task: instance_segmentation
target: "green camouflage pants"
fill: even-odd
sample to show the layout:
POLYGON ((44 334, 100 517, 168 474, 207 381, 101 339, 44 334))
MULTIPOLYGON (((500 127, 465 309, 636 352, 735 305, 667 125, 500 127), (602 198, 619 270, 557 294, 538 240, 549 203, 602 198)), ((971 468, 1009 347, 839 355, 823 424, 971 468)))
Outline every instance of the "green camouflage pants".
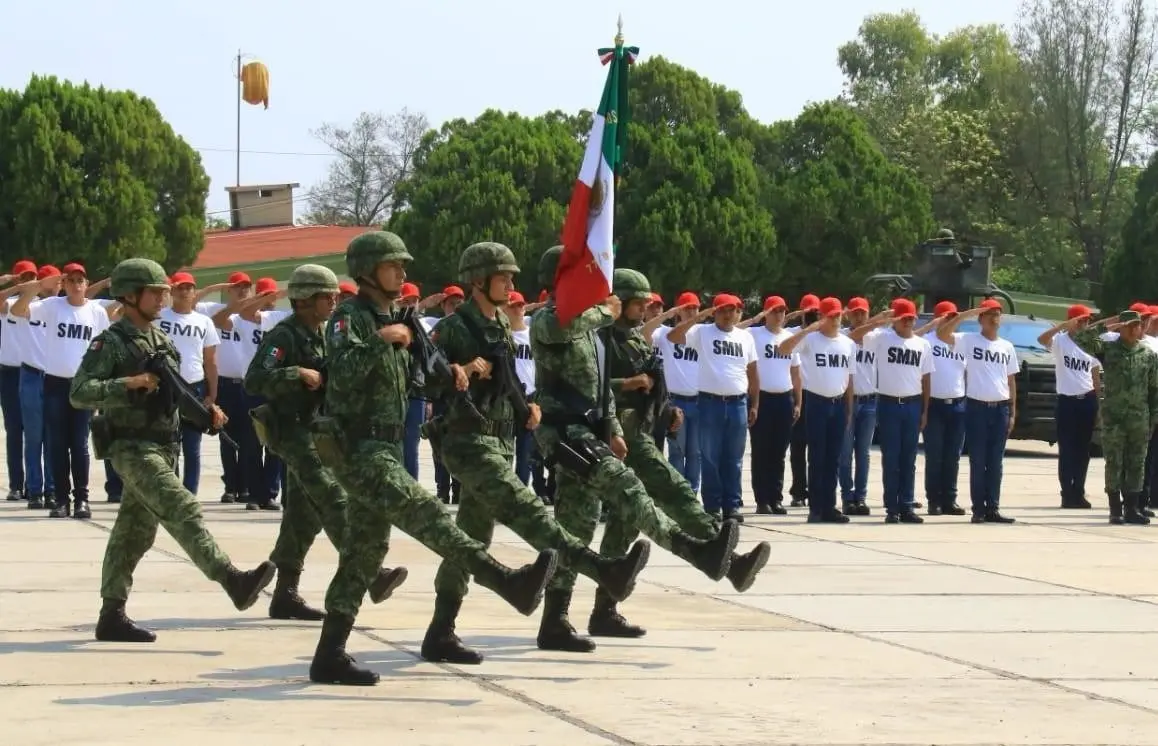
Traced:
POLYGON ((331 471, 323 465, 312 441, 310 431, 304 427, 279 428, 279 440, 271 446, 271 450, 284 461, 287 467, 288 477, 283 504, 284 510, 277 539, 269 559, 280 569, 302 572, 305 558, 320 531, 324 530, 334 547, 340 550, 346 527, 346 513, 347 497, 331 471))
POLYGON ((486 552, 486 547, 460 530, 443 504, 411 478, 402 464, 401 443, 364 440, 354 444, 333 467, 335 475, 348 494, 347 515, 348 527, 340 550, 338 569, 328 589, 325 604, 327 612, 355 617, 370 583, 375 578, 388 550, 391 527, 395 525, 436 553, 476 574, 498 566, 486 552))
POLYGON ((122 501, 108 540, 102 568, 101 596, 106 599, 127 600, 132 587, 133 572, 145 553, 154 545, 158 523, 174 538, 197 567, 210 580, 221 582, 226 578, 230 560, 205 527, 197 498, 185 489, 174 471, 179 445, 164 446, 142 441, 117 441, 110 448, 110 460, 124 483, 122 501))
MULTIPOLYGON (((625 428, 625 440, 629 449, 625 463, 636 475, 654 502, 688 534, 698 539, 714 539, 720 531, 711 517, 703 509, 702 504, 686 480, 659 451, 650 435, 625 428)), ((613 556, 625 553, 639 533, 637 526, 623 520, 621 512, 611 511, 608 516, 600 551, 606 555, 613 556)))
MULTIPOLYGON (((656 505, 635 473, 612 455, 597 462, 586 479, 581 479, 571 471, 558 464, 556 474, 555 517, 561 526, 584 543, 590 543, 597 527, 602 501, 608 505, 609 512, 625 524, 636 527, 658 545, 669 551, 673 550, 673 537, 680 532, 680 526, 656 505)), ((576 574, 574 569, 560 566, 549 586, 553 590, 569 590, 573 588, 576 574)), ((627 550, 625 546, 614 554, 621 555, 627 550)), ((582 437, 596 439, 592 433, 582 437)))
MULTIPOLYGON (((566 532, 552 517, 537 495, 519 480, 512 467, 513 445, 494 437, 451 433, 443 437, 437 445, 444 466, 462 485, 456 524, 469 536, 489 547, 496 522, 506 525, 537 550, 554 549, 559 553, 559 571, 566 566, 594 578, 597 572, 592 555, 586 552, 590 538, 585 542, 566 532)), ((440 595, 461 598, 467 594, 469 574, 461 565, 443 560, 435 577, 435 590, 440 595)))
POLYGON ((1103 449, 1105 472, 1105 488, 1108 493, 1121 492, 1126 494, 1142 492, 1143 487, 1146 455, 1150 438, 1150 434, 1147 423, 1143 421, 1139 426, 1132 423, 1123 425, 1104 423, 1101 444, 1103 449))

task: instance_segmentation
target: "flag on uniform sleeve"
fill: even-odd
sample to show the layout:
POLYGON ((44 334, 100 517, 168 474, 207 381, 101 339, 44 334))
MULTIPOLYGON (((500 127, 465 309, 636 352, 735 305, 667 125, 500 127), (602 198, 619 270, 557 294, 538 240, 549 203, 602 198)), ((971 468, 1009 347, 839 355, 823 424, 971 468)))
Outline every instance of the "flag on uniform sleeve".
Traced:
POLYGON ((560 323, 565 326, 586 309, 606 299, 611 293, 614 259, 613 231, 616 178, 625 142, 627 119, 627 74, 639 51, 636 47, 624 48, 621 36, 616 36, 616 47, 599 50, 601 62, 609 67, 599 107, 595 113, 579 175, 574 185, 562 234, 563 251, 555 275, 556 310, 560 323))

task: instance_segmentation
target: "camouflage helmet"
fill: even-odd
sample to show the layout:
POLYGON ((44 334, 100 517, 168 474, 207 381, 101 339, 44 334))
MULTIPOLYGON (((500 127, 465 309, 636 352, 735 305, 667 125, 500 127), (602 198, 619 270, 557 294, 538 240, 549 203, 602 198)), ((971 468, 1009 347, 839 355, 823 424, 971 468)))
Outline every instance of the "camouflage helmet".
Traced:
POLYGON ((335 273, 326 267, 315 264, 305 264, 295 268, 287 284, 288 296, 291 300, 301 300, 308 299, 319 293, 339 293, 338 279, 335 273))
POLYGON ((649 282, 646 276, 636 270, 625 268, 615 268, 613 275, 613 293, 624 303, 637 299, 651 299, 651 290, 649 282))
POLYGON ((169 288, 169 281, 162 266, 153 260, 142 258, 132 258, 119 262, 110 274, 110 295, 115 298, 122 298, 148 287, 157 288, 169 288))
POLYGON ((507 246, 496 242, 480 242, 472 245, 465 249, 460 258, 458 271, 460 282, 469 283, 475 280, 484 280, 491 275, 501 272, 509 272, 516 273, 520 271, 513 253, 507 246))
POLYGON ((951 229, 943 228, 938 231, 937 238, 940 240, 947 242, 951 242, 955 240, 955 236, 951 229))
POLYGON ((550 248, 543 253, 540 260, 538 270, 540 284, 547 288, 553 288, 556 274, 560 258, 563 252, 563 246, 558 245, 550 248))
POLYGON ((371 275, 378 264, 388 261, 409 261, 414 260, 400 237, 392 232, 382 231, 373 231, 356 236, 347 246, 346 255, 347 273, 352 279, 371 275))

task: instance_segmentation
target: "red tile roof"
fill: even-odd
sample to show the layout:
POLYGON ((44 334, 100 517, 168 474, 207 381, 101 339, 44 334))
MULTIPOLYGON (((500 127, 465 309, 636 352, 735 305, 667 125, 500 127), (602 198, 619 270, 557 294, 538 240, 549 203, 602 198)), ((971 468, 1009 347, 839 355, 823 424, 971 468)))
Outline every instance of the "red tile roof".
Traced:
POLYGON ((279 226, 237 230, 206 231, 204 238, 204 246, 193 265, 193 269, 199 269, 282 260, 344 252, 346 246, 353 238, 375 228, 362 226, 349 227, 339 226, 279 226))

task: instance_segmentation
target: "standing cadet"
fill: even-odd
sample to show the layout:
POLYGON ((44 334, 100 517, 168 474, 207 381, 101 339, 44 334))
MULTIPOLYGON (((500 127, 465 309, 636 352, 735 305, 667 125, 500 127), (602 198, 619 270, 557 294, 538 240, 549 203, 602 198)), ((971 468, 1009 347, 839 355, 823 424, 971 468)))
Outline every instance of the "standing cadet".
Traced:
MULTIPOLYGON (((507 304, 501 308, 509 320, 514 348, 514 363, 516 376, 526 398, 530 398, 534 391, 534 368, 533 355, 530 345, 529 329, 524 315, 527 304, 523 295, 516 291, 510 291, 507 304)), ((531 480, 531 466, 534 449, 533 430, 525 429, 516 434, 515 449, 515 471, 522 484, 529 484, 531 480)))
MULTIPOLYGON (((537 400, 542 409, 542 425, 535 430, 536 440, 548 460, 556 465, 557 490, 554 509, 560 525, 587 543, 593 538, 603 500, 622 523, 640 530, 651 539, 717 581, 728 574, 738 537, 737 523, 726 519, 711 539, 698 539, 688 534, 653 501, 635 473, 621 462, 630 455, 613 398, 608 403, 608 420, 598 418, 602 386, 596 331, 613 323, 620 316, 621 304, 615 294, 576 317, 565 327, 560 324, 552 295, 546 305, 532 318, 531 341, 536 362, 537 400)), ((628 626, 612 605, 603 602, 592 615, 588 631, 605 635, 617 630, 628 637, 643 634, 628 626)), ((541 284, 552 289, 562 246, 548 248, 540 260, 539 277, 541 284)), ((551 585, 552 591, 570 594, 576 573, 563 567, 551 585)), ((643 435, 650 443, 650 430, 643 435)), ((551 611, 565 614, 566 608, 551 611)))
POLYGON ((751 429, 751 480, 758 514, 786 514, 787 510, 782 506, 785 464, 793 426, 801 413, 802 389, 799 354, 782 354, 778 346, 793 334, 783 328, 787 306, 784 298, 770 295, 764 302, 764 325, 749 328, 756 344, 758 373, 761 391, 757 418, 751 429))
MULTIPOLYGON (((152 324, 164 307, 169 285, 162 267, 148 259, 127 259, 116 266, 111 275, 111 295, 123 305, 123 318, 92 340, 71 383, 70 396, 73 407, 103 411, 93 422, 93 444, 98 458, 109 458, 125 484, 122 501, 107 544, 102 571, 101 595, 103 602, 95 633, 96 640, 118 642, 154 642, 155 634, 140 627, 125 615, 125 605, 132 586, 133 571, 154 542, 158 523, 164 527, 206 577, 222 585, 239 611, 252 607, 262 589, 273 579, 274 567, 269 561, 248 572, 239 571, 205 528, 196 497, 184 489, 174 470, 178 448, 179 404, 170 391, 158 390, 158 376, 143 371, 147 360, 158 353, 176 374, 178 354, 164 334, 152 324)), ((215 428, 224 425, 225 414, 214 405, 210 406, 215 428)))
MULTIPOLYGON (((505 524, 537 549, 557 549, 561 564, 591 577, 616 600, 627 598, 650 554, 650 543, 639 541, 625 558, 626 546, 612 558, 596 554, 583 542, 561 528, 534 493, 511 470, 516 430, 535 430, 541 413, 537 405, 519 406, 524 402, 513 367, 513 341, 506 315, 499 310, 508 300, 518 268, 513 252, 501 243, 485 242, 469 246, 460 257, 459 279, 471 292, 468 300, 439 324, 435 335, 448 360, 473 376, 466 396, 450 396, 431 387, 443 413, 426 426, 427 434, 449 472, 463 484, 456 524, 468 535, 489 547, 496 521, 505 524)), ((435 578, 435 610, 420 651, 425 660, 469 664, 481 664, 482 654, 464 646, 455 632, 455 623, 468 587, 469 573, 463 568, 444 560, 435 578)), ((566 614, 570 601, 570 590, 549 590, 546 595, 537 644, 542 649, 586 652, 592 648, 578 637, 566 614)))
MULTIPOLYGON (((808 506, 810 493, 808 478, 807 442, 806 426, 808 397, 804 397, 800 415, 793 425, 790 446, 790 462, 792 477, 790 491, 792 507, 808 506)), ((787 331, 795 334, 805 327, 819 320, 820 298, 814 294, 809 293, 801 297, 798 310, 794 312, 801 320, 798 326, 787 327, 787 331)), ((810 369, 806 366, 801 366, 802 386, 807 389, 807 376, 810 369)))
POLYGON ((939 325, 937 331, 939 339, 964 355, 966 378, 966 431, 969 444, 970 490, 972 509, 971 523, 1013 523, 1014 519, 1001 515, 999 509, 1005 445, 1016 420, 1016 375, 1020 368, 1012 344, 998 335, 1002 312, 1000 301, 986 298, 977 308, 963 312, 939 325), (971 333, 955 333, 961 321, 977 317, 981 332, 971 333))
MULTIPOLYGON (((842 512, 849 516, 867 516, 872 513, 866 501, 872 442, 877 428, 877 363, 872 339, 881 332, 874 328, 866 329, 867 336, 851 337, 856 345, 856 362, 852 379, 853 395, 853 414, 843 442, 838 477, 841 492, 842 512)), ((855 297, 850 299, 846 309, 849 330, 864 326, 869 318, 870 306, 866 298, 855 297)))
MULTIPOLYGON (((695 349, 685 344, 676 344, 668 338, 674 327, 659 326, 653 334, 652 343, 658 349, 664 365, 664 375, 669 395, 673 404, 681 413, 678 427, 668 436, 668 457, 673 466, 689 483, 693 492, 699 493, 701 476, 701 456, 699 432, 698 396, 699 354, 695 349)), ((695 317, 700 307, 700 298, 693 292, 684 292, 677 298, 675 318, 677 325, 695 317)))
MULTIPOLYGON (((300 596, 298 588, 305 557, 322 529, 339 552, 347 528, 346 515, 347 496, 330 471, 322 464, 309 432, 314 418, 324 403, 325 360, 322 328, 333 313, 338 286, 337 276, 327 268, 309 263, 295 269, 287 285, 292 313, 264 335, 245 377, 245 391, 267 402, 250 412, 261 443, 285 462, 289 473, 279 534, 270 558, 279 572, 269 611, 271 619, 322 620, 324 613, 308 606, 300 596)), ((371 600, 376 604, 388 598, 407 576, 406 568, 381 568, 369 589, 371 600)))
POLYGON ((1038 339, 1039 344, 1052 352, 1055 362, 1055 374, 1057 398, 1055 419, 1058 441, 1058 473, 1061 495, 1061 507, 1067 509, 1090 509, 1091 505, 1085 495, 1085 485, 1091 454, 1091 447, 1098 414, 1098 400, 1094 382, 1095 369, 1099 366, 1099 362, 1076 345, 1067 329, 1079 331, 1089 326, 1092 310, 1082 305, 1073 305, 1068 309, 1066 322, 1059 323, 1042 333, 1038 339))
POLYGON ((963 355, 937 337, 936 326, 957 315, 957 306, 949 301, 940 301, 934 307, 934 319, 915 332, 930 343, 934 360, 934 369, 930 378, 930 401, 924 430, 925 476, 925 492, 929 515, 965 515, 965 510, 957 504, 959 466, 965 437, 965 360, 963 355))
MULTIPOLYGON (((391 232, 375 231, 357 236, 346 248, 347 273, 359 283, 359 295, 337 308, 326 329, 327 374, 326 417, 315 420, 314 439, 323 463, 331 467, 348 495, 348 527, 339 556, 339 566, 326 594, 326 616, 309 673, 314 682, 353 685, 374 685, 379 675, 358 667, 344 649, 365 593, 378 572, 387 551, 391 526, 395 525, 437 553, 467 569, 481 586, 491 589, 525 616, 534 612, 557 565, 554 550, 542 551, 534 564, 512 571, 488 554, 485 546, 460 530, 444 507, 409 476, 404 467, 401 444, 410 387, 412 333, 406 324, 396 322, 394 301, 405 278, 405 263, 413 259, 400 238, 391 232)), ((469 384, 466 373, 459 365, 449 365, 457 390, 465 391, 469 384)))
MULTIPOLYGON (((21 371, 20 337, 17 332, 15 318, 7 315, 7 298, 0 297, 0 316, 4 317, 3 329, 0 333, 0 405, 6 437, 6 459, 9 481, 8 501, 15 502, 28 498, 25 482, 23 447, 24 440, 19 388, 21 371)), ((32 261, 22 260, 14 264, 10 275, 0 278, 0 285, 28 282, 36 278, 36 266, 32 261)))
POLYGON ((1100 360, 1105 378, 1105 396, 1102 406, 1102 444, 1105 462, 1105 484, 1110 506, 1110 524, 1146 524, 1150 521, 1139 509, 1147 444, 1158 423, 1158 358, 1142 343, 1143 325, 1140 313, 1127 310, 1119 315, 1079 329, 1080 319, 1073 319, 1066 323, 1074 343, 1082 350, 1100 360), (1107 343, 1097 335, 1100 324, 1116 322, 1119 336, 1116 340, 1107 343))
POLYGON ((855 342, 860 341, 865 351, 874 356, 878 391, 877 417, 879 430, 886 523, 924 523, 914 511, 916 455, 920 433, 926 424, 931 384, 930 379, 934 366, 931 346, 927 340, 914 334, 917 312, 913 301, 899 297, 891 304, 891 311, 877 316, 867 324, 851 331, 850 338, 855 342), (893 328, 874 333, 870 330, 890 321, 893 328))

